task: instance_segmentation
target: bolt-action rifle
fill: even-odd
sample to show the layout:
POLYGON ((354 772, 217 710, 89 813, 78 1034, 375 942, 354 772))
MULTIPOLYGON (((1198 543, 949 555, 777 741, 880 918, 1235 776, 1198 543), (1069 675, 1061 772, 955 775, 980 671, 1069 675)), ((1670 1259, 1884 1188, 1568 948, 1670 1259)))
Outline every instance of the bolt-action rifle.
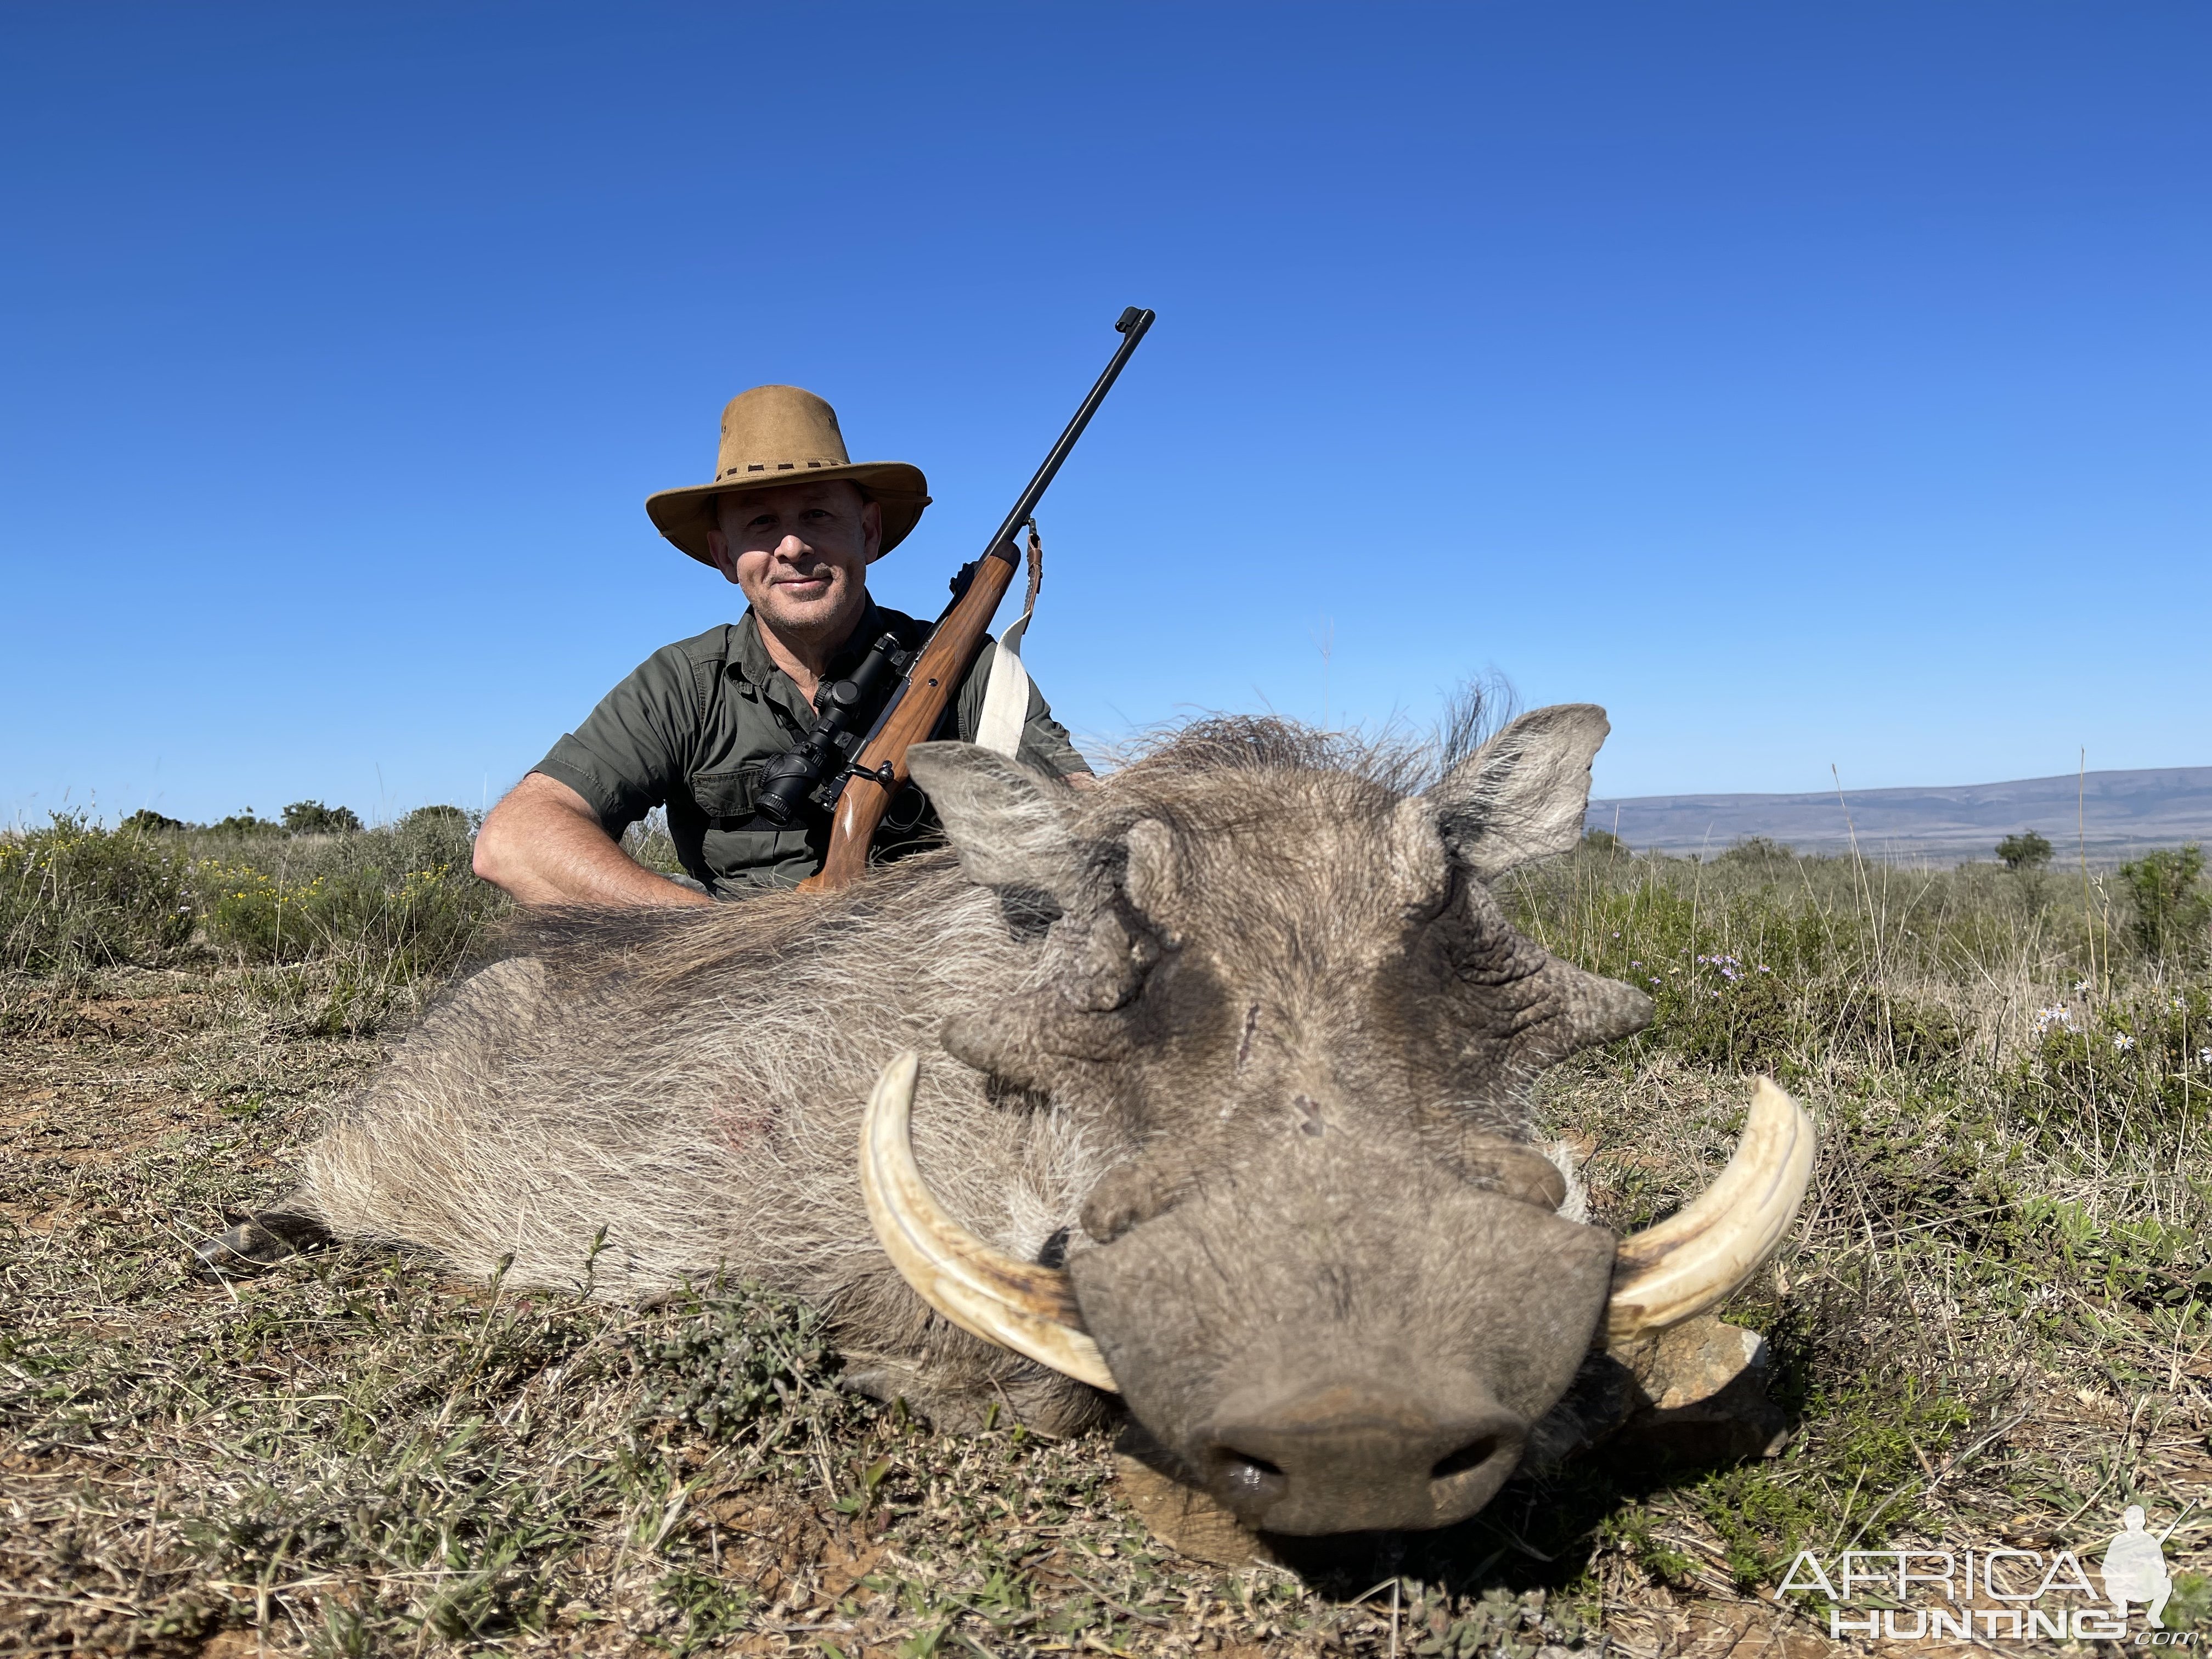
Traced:
POLYGON ((1153 311, 1131 307, 1114 325, 1124 337, 1109 364, 979 558, 963 568, 951 581, 953 598, 919 648, 905 651, 895 635, 879 637, 849 678, 823 684, 814 696, 818 719, 798 746, 769 765, 756 810, 779 826, 793 822, 807 802, 832 813, 831 831, 822 870, 800 884, 802 890, 827 891, 848 886, 865 872, 872 837, 908 779, 906 750, 936 731, 948 703, 975 663, 994 616, 1020 562, 1015 540, 1155 317, 1153 311))

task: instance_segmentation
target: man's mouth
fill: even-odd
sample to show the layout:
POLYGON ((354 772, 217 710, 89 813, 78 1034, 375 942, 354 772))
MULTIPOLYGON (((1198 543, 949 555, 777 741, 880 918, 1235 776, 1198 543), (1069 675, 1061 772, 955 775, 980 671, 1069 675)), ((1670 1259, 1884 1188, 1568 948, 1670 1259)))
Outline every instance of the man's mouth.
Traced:
POLYGON ((831 580, 827 575, 803 577, 787 577, 775 580, 770 585, 793 596, 801 598, 817 597, 828 590, 831 580))

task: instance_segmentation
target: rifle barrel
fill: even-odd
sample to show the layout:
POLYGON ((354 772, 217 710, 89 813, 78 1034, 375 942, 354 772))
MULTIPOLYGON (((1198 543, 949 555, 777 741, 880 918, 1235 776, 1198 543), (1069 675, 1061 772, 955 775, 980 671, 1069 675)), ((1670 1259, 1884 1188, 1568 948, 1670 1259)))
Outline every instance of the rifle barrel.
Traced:
POLYGON ((1011 546, 1016 532, 1028 520, 1155 318, 1154 311, 1132 307, 1126 309, 1115 325, 1125 339, 984 551, 984 556, 1004 556, 1002 550, 1011 546))

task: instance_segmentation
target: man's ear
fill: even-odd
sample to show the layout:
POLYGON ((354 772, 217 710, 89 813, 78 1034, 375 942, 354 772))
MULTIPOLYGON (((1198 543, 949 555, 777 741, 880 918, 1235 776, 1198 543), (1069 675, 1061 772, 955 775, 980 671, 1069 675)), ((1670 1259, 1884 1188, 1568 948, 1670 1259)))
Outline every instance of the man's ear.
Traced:
POLYGON ((991 750, 967 743, 940 741, 915 744, 907 751, 912 779, 927 793, 970 879, 985 885, 1042 891, 1064 902, 1077 891, 1082 864, 1066 818, 1066 789, 991 750))
POLYGON ((864 557, 872 562, 880 551, 883 534, 883 520, 880 504, 872 499, 864 501, 860 520, 864 539, 864 557))
POLYGON ((717 528, 707 532, 707 544, 710 561, 732 585, 738 582, 735 560, 731 553, 728 538, 723 532, 717 528))
POLYGON ((1574 704, 1540 708, 1516 719, 1430 788, 1422 798, 1433 812, 1443 839, 1452 856, 1487 882, 1531 860, 1566 853, 1577 844, 1583 834, 1589 788, 1591 761, 1610 730, 1607 716, 1599 706, 1574 704))

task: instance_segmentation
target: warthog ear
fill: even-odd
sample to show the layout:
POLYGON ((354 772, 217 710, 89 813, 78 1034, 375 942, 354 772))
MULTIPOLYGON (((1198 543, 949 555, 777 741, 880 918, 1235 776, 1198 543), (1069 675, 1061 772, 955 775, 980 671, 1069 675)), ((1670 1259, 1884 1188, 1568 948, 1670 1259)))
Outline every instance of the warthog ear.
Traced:
POLYGON ((1480 878, 1487 882, 1531 860, 1568 852, 1582 837, 1589 789, 1591 761, 1610 729, 1604 710, 1595 705, 1571 704, 1537 709, 1516 719, 1436 783, 1420 798, 1432 810, 1446 848, 1480 878))
POLYGON ((967 743, 940 741, 915 744, 907 751, 910 774, 928 796, 970 879, 994 888, 1039 890, 1065 903, 1079 886, 1080 859, 1067 823, 1065 786, 1042 777, 994 750, 967 743))

